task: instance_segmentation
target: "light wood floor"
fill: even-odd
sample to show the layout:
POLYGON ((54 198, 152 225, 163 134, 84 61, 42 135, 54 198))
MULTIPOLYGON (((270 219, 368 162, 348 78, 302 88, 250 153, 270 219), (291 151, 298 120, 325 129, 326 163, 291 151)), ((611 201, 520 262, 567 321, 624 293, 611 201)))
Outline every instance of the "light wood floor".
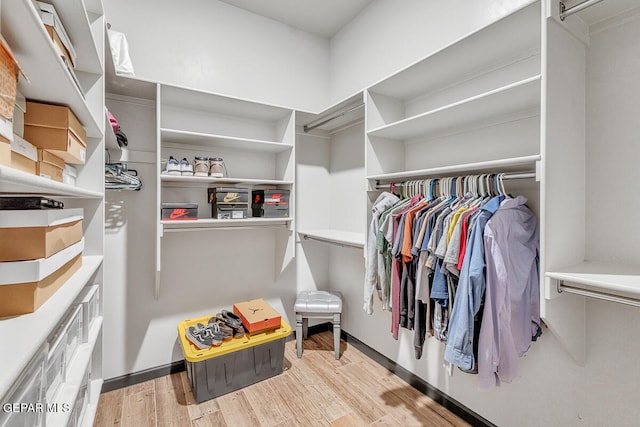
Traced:
POLYGON ((296 357, 295 341, 286 342, 285 350, 284 373, 238 391, 196 405, 185 371, 101 395, 94 426, 150 427, 173 426, 179 427, 235 426, 336 426, 468 426, 465 422, 445 409, 363 354, 352 346, 342 342, 342 352, 340 361, 334 358, 332 333, 325 332, 311 336, 304 343, 304 353, 302 359, 296 357))

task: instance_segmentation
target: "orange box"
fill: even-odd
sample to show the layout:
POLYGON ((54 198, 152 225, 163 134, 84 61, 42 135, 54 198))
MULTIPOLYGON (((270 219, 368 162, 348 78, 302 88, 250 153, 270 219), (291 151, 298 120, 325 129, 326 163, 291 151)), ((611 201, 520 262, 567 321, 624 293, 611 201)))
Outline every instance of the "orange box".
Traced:
POLYGON ((255 299, 250 301, 242 302, 234 304, 232 311, 240 317, 245 328, 249 334, 259 333, 267 330, 279 328, 281 324, 281 315, 266 302, 262 299, 255 299))
POLYGON ((0 286, 0 317, 23 314, 35 312, 41 306, 81 268, 82 264, 82 254, 79 254, 69 261, 56 271, 42 280, 35 282, 4 285, 0 286))
POLYGON ((28 101, 24 122, 24 138, 36 146, 52 153, 70 164, 84 164, 86 156, 86 132, 79 120, 68 107, 28 101))
POLYGON ((16 99, 18 79, 21 70, 9 46, 4 39, 0 35, 0 92, 3 94, 0 98, 0 116, 10 121, 13 116, 14 106, 16 99))
POLYGON ((47 151, 38 148, 38 161, 36 167, 36 174, 40 176, 46 177, 59 182, 63 182, 63 172, 65 165, 64 160, 47 151))

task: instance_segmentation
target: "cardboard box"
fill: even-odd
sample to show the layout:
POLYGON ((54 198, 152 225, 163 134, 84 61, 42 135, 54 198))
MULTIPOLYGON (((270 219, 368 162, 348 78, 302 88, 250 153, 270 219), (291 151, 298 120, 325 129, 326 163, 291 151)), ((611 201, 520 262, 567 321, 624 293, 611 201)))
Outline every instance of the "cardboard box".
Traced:
POLYGON ((281 321, 281 315, 267 303, 262 299, 255 299, 250 301, 242 302, 234 304, 233 308, 233 312, 239 316, 242 320, 243 325, 249 334, 259 333, 280 327, 281 321))
POLYGON ((4 39, 0 35, 0 93, 2 93, 2 97, 0 97, 0 117, 11 121, 13 117, 14 108, 16 97, 19 74, 22 71, 9 46, 4 39))
POLYGON ((11 145, 9 140, 4 137, 0 135, 0 165, 5 166, 11 166, 11 145))
POLYGON ((58 34, 55 30, 53 26, 47 25, 45 23, 45 28, 54 45, 56 52, 61 56, 65 57, 72 68, 75 68, 75 63, 71 56, 70 52, 69 52, 60 38, 58 34))
POLYGON ((232 339, 217 347, 201 350, 188 341, 185 334, 187 328, 198 323, 206 324, 211 316, 206 316, 200 318, 185 320, 178 325, 179 338, 184 354, 187 373, 195 400, 199 403, 245 387, 262 380, 270 378, 283 372, 284 362, 284 348, 286 339, 291 333, 291 328, 283 319, 277 328, 260 334, 249 336, 245 335, 242 339, 232 339))
POLYGON ((14 112, 12 122, 12 134, 16 134, 22 138, 24 137, 24 117, 26 109, 26 97, 19 92, 21 91, 17 91, 14 112))
POLYGON ((0 317, 29 313, 33 312, 51 297, 63 284, 67 282, 82 265, 82 252, 84 248, 84 240, 80 241, 48 258, 42 258, 37 260, 12 262, 0 262, 0 317))
POLYGON ((38 158, 37 149, 35 146, 16 135, 15 134, 11 144, 11 167, 18 170, 31 174, 36 174, 36 166, 38 158))
POLYGON ((197 220, 198 216, 198 204, 194 203, 162 203, 161 210, 161 220, 197 220))
POLYGON ((252 217, 278 218, 289 218, 289 201, 290 191, 288 190, 272 189, 274 190, 256 190, 252 191, 252 217))
POLYGON ((38 148, 38 161, 36 167, 36 174, 59 182, 63 182, 63 173, 65 166, 64 160, 47 151, 38 148))
POLYGON ((223 219, 243 219, 248 217, 248 188, 228 187, 220 187, 218 188, 208 188, 208 200, 212 207, 212 218, 223 219))
POLYGON ((68 107, 28 101, 25 117, 24 136, 31 143, 54 154, 70 164, 84 164, 86 157, 86 132, 79 120, 68 107))
POLYGON ((42 258, 47 258, 68 247, 80 241, 83 235, 83 209, 56 209, 54 210, 19 210, 3 211, 0 217, 0 241, 7 242, 12 242, 12 244, 0 245, 0 262, 34 260, 42 258))

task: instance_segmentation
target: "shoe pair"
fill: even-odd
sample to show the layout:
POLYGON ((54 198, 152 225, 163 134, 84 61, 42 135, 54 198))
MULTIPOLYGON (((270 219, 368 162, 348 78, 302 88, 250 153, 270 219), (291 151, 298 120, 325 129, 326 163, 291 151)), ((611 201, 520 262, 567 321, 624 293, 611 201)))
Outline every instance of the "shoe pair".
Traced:
POLYGON ((217 322, 219 324, 224 324, 228 328, 232 330, 234 338, 240 338, 245 336, 245 330, 242 324, 240 317, 233 313, 226 310, 222 310, 222 312, 217 314, 209 320, 209 325, 213 322, 217 322))
POLYGON ((202 350, 210 348, 212 346, 217 346, 221 345, 224 338, 223 332, 217 324, 209 324, 206 326, 201 323, 198 323, 194 326, 188 327, 185 334, 187 339, 194 344, 197 348, 202 350))
POLYGON ((166 168, 162 171, 162 175, 163 174, 171 175, 194 176, 194 172, 193 165, 190 164, 186 158, 184 158, 179 162, 172 156, 169 157, 166 168))
POLYGON ((208 176, 219 178, 225 177, 226 170, 223 159, 218 157, 201 157, 199 156, 194 158, 195 172, 195 176, 207 177, 208 176))

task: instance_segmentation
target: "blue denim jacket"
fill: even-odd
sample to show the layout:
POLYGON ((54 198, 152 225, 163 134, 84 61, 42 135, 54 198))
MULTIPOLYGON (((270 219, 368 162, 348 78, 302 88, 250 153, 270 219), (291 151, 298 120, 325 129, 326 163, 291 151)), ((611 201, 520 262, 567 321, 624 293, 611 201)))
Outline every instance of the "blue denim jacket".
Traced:
POLYGON ((483 235, 485 226, 490 218, 498 209, 505 196, 496 196, 482 206, 470 235, 463 262, 449 327, 449 333, 444 356, 445 360, 465 370, 471 370, 474 366, 473 344, 474 332, 474 317, 478 311, 485 288, 485 256, 483 235))

